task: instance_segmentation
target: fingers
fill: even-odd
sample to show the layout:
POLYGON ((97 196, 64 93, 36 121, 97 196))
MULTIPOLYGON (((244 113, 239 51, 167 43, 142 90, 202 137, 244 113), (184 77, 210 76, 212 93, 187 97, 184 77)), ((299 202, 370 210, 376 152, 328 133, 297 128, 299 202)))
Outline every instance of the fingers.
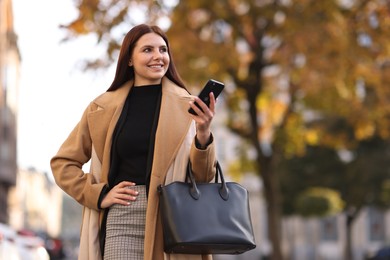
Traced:
POLYGON ((135 186, 135 183, 124 181, 115 186, 110 190, 102 201, 101 206, 102 208, 106 208, 111 206, 114 204, 126 205, 130 205, 132 203, 131 202, 135 201, 138 195, 138 191, 132 189, 132 186, 135 186))
POLYGON ((196 113, 198 115, 195 115, 191 116, 195 119, 198 118, 199 120, 202 119, 211 119, 214 115, 215 111, 215 107, 216 101, 213 94, 212 91, 209 95, 209 101, 210 99, 209 106, 207 106, 199 97, 195 96, 194 100, 189 103, 191 107, 196 113))
POLYGON ((215 113, 215 108, 216 100, 214 96, 214 94, 212 91, 209 96, 210 98, 210 105, 209 107, 213 114, 215 113))

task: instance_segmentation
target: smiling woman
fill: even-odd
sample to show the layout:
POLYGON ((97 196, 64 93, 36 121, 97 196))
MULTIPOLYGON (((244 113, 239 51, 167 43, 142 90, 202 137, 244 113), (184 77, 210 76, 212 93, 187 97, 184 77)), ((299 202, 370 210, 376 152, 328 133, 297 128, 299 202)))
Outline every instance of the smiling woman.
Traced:
MULTIPOLYGON (((163 241, 162 228, 158 210, 159 199, 157 187, 163 183, 184 179, 188 160, 192 162, 194 176, 199 181, 208 182, 215 177, 215 148, 211 131, 211 125, 215 112, 215 98, 211 93, 209 107, 199 98, 190 95, 176 69, 170 50, 168 38, 160 28, 152 25, 141 24, 132 28, 124 38, 119 55, 114 79, 108 90, 90 102, 79 121, 51 160, 51 167, 56 183, 68 194, 84 206, 84 210, 80 244, 80 259, 133 259, 137 260, 170 259, 163 251, 163 241), (82 167, 91 160, 91 174, 84 174, 82 167), (189 106, 197 110, 197 116, 188 112, 189 106), (194 101, 200 106, 201 110, 195 107, 194 101)), ((194 259, 211 259, 211 256, 196 255, 194 259)))

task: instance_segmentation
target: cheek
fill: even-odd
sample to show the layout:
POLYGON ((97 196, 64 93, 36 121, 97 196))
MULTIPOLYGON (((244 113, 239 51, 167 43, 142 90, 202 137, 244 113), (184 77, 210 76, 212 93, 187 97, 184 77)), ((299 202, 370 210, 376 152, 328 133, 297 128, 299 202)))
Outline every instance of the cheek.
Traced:
POLYGON ((165 55, 164 58, 164 63, 167 65, 169 65, 170 61, 169 55, 165 55))

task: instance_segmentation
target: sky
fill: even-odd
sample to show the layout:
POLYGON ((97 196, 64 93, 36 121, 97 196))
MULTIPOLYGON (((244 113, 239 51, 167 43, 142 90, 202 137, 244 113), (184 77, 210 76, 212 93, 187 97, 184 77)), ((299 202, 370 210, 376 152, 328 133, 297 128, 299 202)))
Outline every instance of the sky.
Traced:
POLYGON ((36 0, 32 1, 20 0, 13 0, 14 28, 18 38, 18 45, 21 55, 21 69, 19 91, 18 130, 17 136, 18 140, 18 165, 20 169, 26 169, 32 167, 39 171, 45 172, 51 175, 50 160, 56 153, 62 143, 81 117, 84 110, 90 101, 108 88, 114 76, 114 70, 112 69, 98 75, 87 72, 80 72, 77 68, 77 63, 87 57, 100 56, 96 43, 91 37, 77 39, 65 44, 60 42, 66 33, 59 28, 59 24, 66 24, 75 18, 77 14, 72 0, 57 1, 49 0, 36 0))

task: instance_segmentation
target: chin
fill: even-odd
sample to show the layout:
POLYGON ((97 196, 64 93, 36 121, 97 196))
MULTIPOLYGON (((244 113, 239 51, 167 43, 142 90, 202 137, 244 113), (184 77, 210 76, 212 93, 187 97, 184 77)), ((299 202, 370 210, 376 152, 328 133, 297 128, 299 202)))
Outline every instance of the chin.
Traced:
POLYGON ((160 80, 165 76, 166 72, 162 73, 157 74, 159 75, 156 74, 151 77, 151 80, 160 80))

